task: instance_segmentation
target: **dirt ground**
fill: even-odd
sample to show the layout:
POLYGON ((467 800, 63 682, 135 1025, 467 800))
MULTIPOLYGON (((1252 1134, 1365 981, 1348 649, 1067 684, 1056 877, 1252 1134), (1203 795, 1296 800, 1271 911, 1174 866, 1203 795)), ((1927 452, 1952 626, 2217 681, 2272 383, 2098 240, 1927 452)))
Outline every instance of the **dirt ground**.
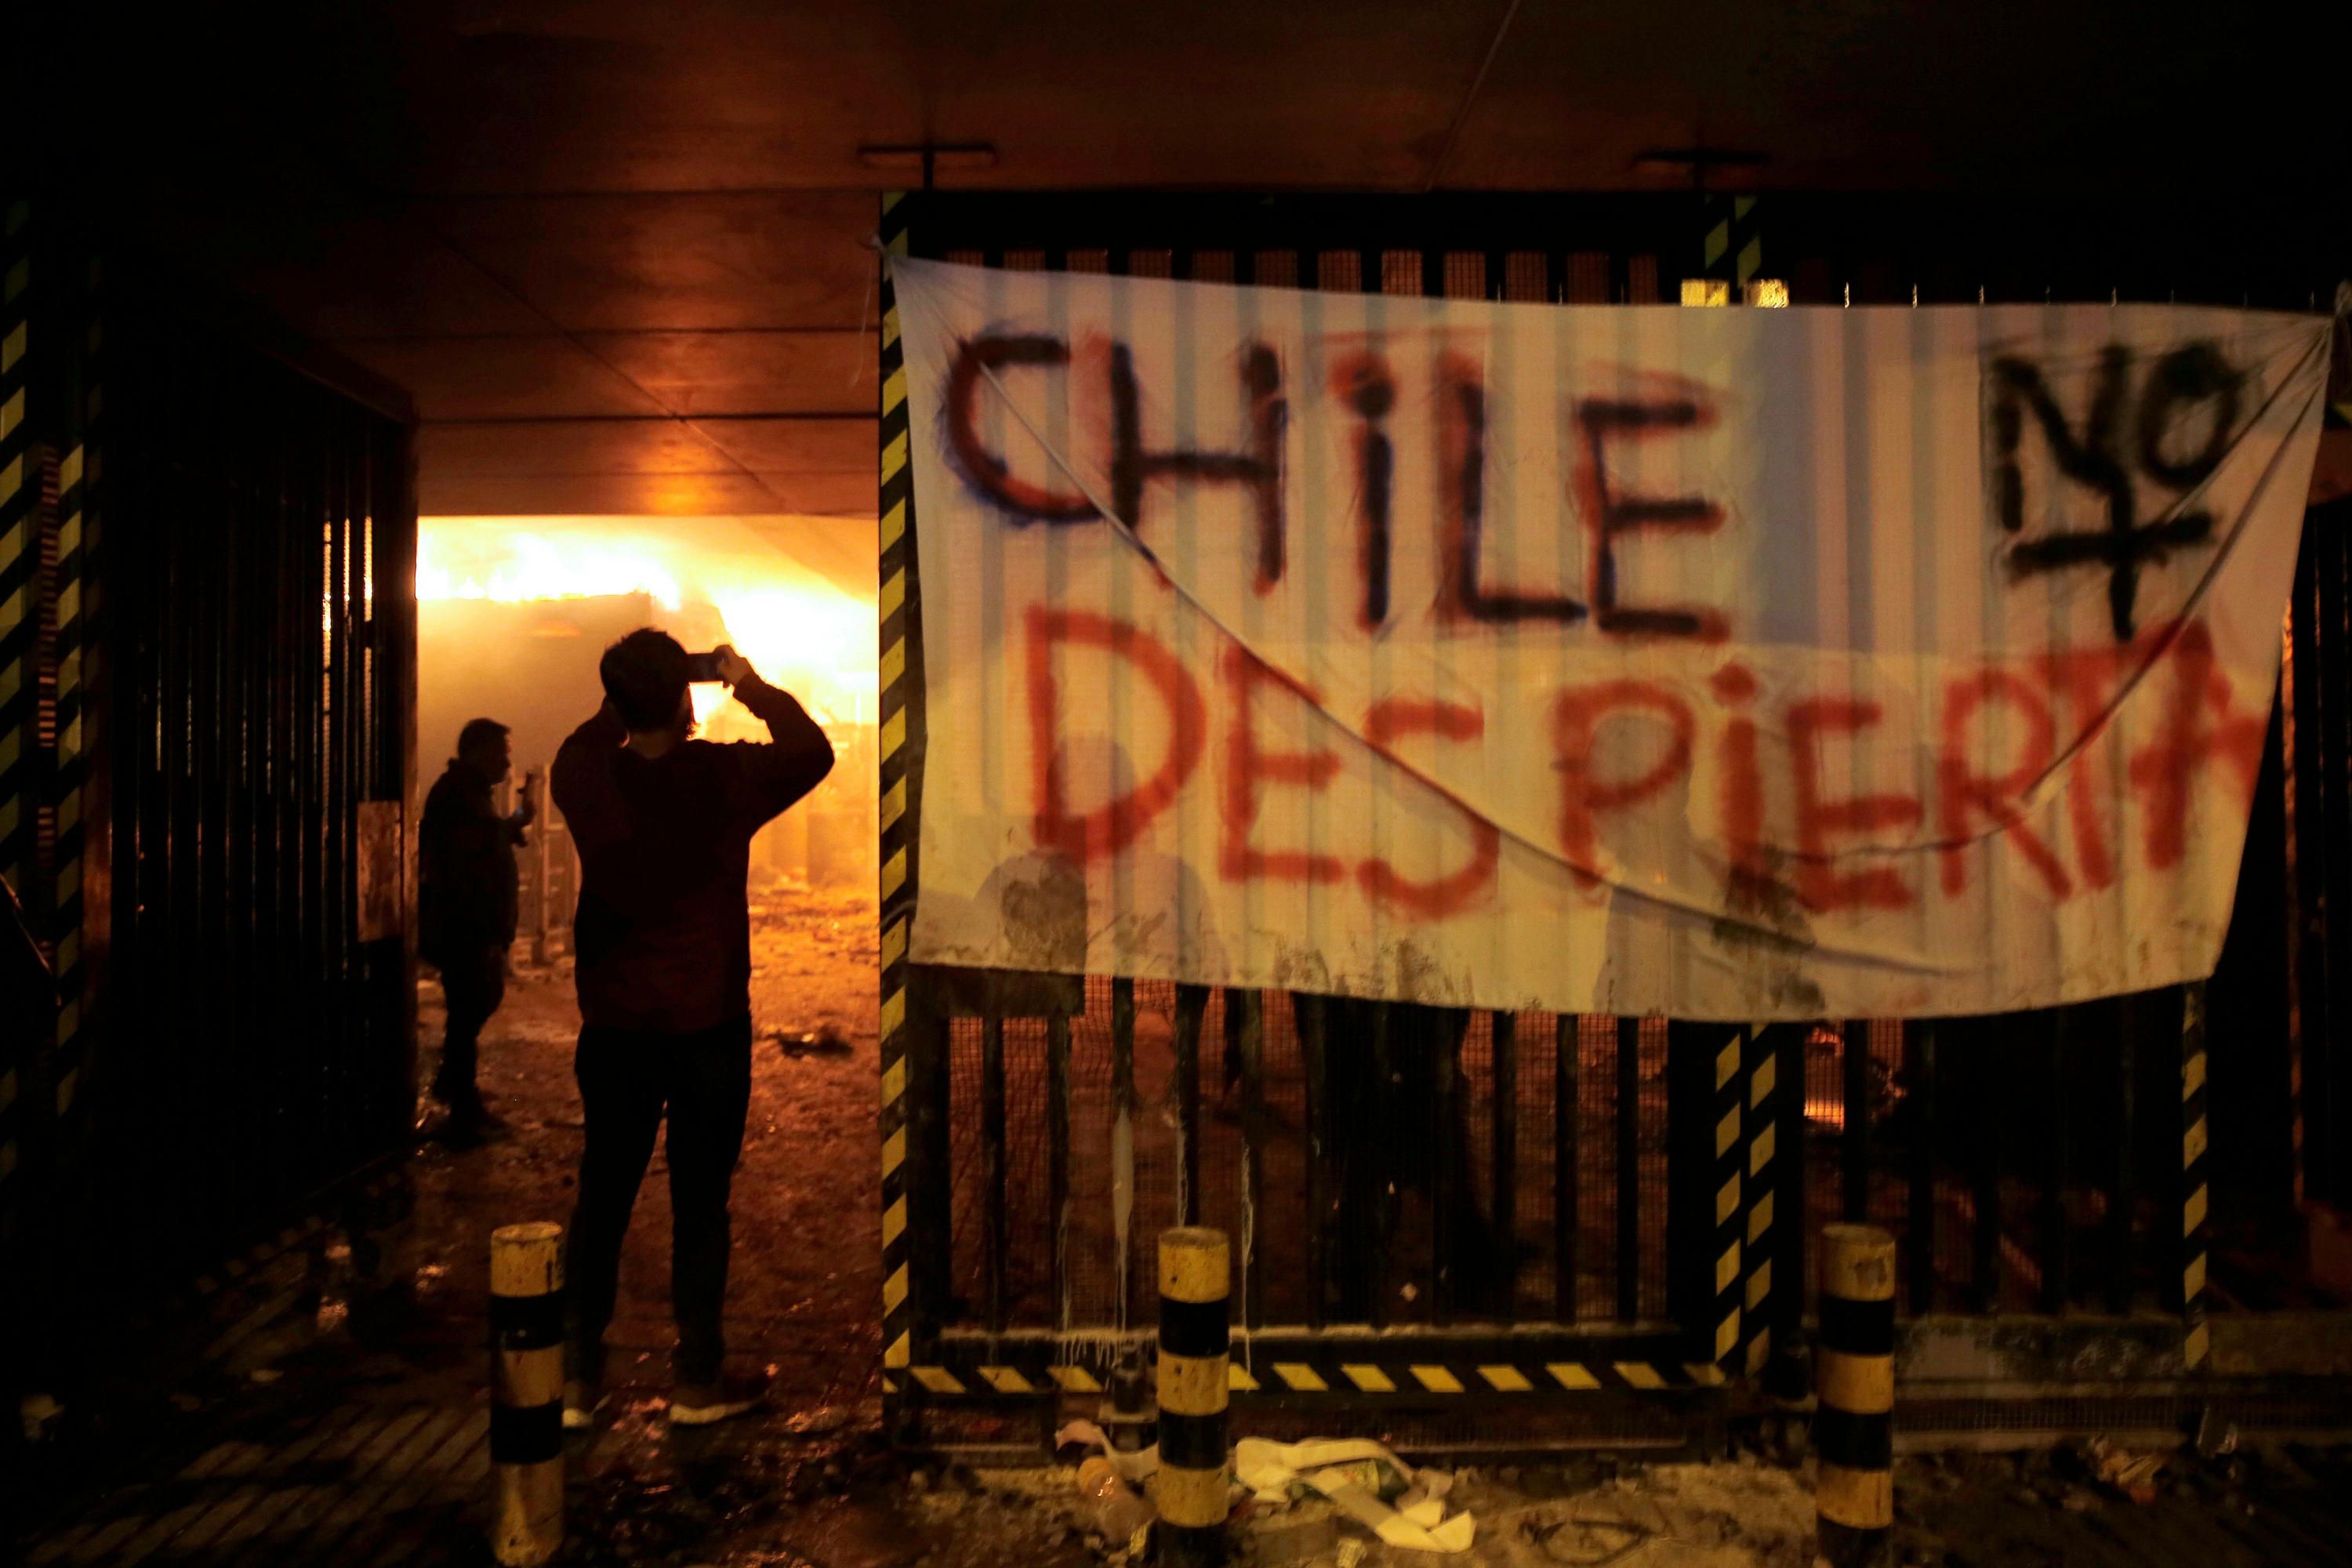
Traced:
MULTIPOLYGON (((613 1338, 615 1392, 594 1430, 568 1438, 565 1568, 1143 1568, 1078 1495, 1072 1452, 1031 1468, 982 1470, 891 1450, 882 1436, 879 1392, 876 940, 871 897, 783 887, 755 899, 753 1104, 734 1192, 735 1247, 727 1326, 738 1359, 775 1370, 772 1406, 756 1418, 698 1430, 668 1427, 667 1183, 658 1152, 638 1199, 613 1338)), ((408 1168, 414 1206, 376 1236, 382 1258, 356 1260, 340 1242, 252 1280, 197 1370, 125 1411, 111 1459, 79 1469, 66 1452, 39 1456, 44 1514, 26 1545, 29 1563, 479 1568, 488 1553, 487 1255, 490 1230, 514 1221, 568 1219, 582 1131, 571 1063, 577 1025, 568 964, 523 965, 484 1038, 482 1083, 509 1128, 483 1147, 459 1151, 429 1137, 408 1168)), ((2033 1453, 1908 1456, 1896 1464, 1895 1563, 2007 1568, 2352 1563, 2352 1449, 2225 1445, 2168 1455, 2134 1499, 2105 1483, 2081 1444, 2033 1453)), ((1470 1550, 1444 1558, 1387 1547, 1317 1497, 1239 1504, 1232 1534, 1234 1568, 1808 1568, 1816 1559, 1810 1466, 1736 1426, 1731 1457, 1713 1464, 1654 1463, 1595 1452, 1455 1472, 1450 1501, 1477 1520, 1470 1550)), ((436 984, 420 991, 420 1081, 429 1080, 444 1022, 436 984)))
MULTIPOLYGON (((812 891, 786 883, 754 899, 752 1002, 755 1039, 751 1107, 732 1197, 734 1245, 726 1317, 731 1354, 743 1363, 773 1368, 778 1404, 795 1409, 852 1406, 877 1393, 880 1243, 875 1098, 878 1067, 876 922, 871 893, 812 891)), ((572 1058, 580 1025, 568 958, 542 967, 519 965, 503 1006, 483 1035, 479 1084, 509 1129, 481 1148, 459 1152, 432 1142, 413 1165, 417 1206, 394 1266, 415 1279, 416 1306, 475 1345, 487 1291, 488 1234, 501 1225, 530 1220, 569 1221, 583 1132, 572 1058)), ((624 1257, 617 1315, 609 1336, 613 1377, 629 1395, 667 1390, 673 1334, 668 1289, 669 1221, 666 1155, 657 1149, 640 1194, 624 1257)), ((420 984, 420 1082, 430 1082, 445 1021, 436 984, 420 984)), ((438 1113, 420 1100, 428 1127, 438 1113)))

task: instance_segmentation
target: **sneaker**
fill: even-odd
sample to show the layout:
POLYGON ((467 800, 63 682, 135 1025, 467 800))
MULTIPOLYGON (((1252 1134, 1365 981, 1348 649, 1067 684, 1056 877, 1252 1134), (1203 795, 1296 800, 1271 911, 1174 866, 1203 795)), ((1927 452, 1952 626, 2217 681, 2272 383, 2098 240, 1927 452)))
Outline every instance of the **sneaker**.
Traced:
POLYGON ((756 1409, 766 1401, 768 1378, 726 1375, 714 1383, 679 1383, 674 1391, 668 1412, 669 1422, 676 1426, 704 1426, 724 1421, 756 1409))
POLYGON ((594 1418, 609 1400, 609 1394, 599 1385, 574 1379, 564 1384, 562 1426, 565 1430, 576 1431, 587 1429, 593 1426, 594 1418))

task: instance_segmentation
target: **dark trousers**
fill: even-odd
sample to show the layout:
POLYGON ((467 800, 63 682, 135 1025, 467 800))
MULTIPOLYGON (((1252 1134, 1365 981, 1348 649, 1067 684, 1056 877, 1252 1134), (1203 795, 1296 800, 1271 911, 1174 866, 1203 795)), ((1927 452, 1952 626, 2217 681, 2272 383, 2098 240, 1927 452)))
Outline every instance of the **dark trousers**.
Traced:
POLYGON ((479 1034, 502 1003, 505 990, 507 949, 501 945, 491 945, 450 955, 439 965, 448 1011, 441 1062, 432 1086, 436 1098, 460 1107, 478 1100, 477 1078, 479 1034))
POLYGON ((681 1383, 715 1382, 724 1353, 722 1314, 730 1246, 729 1199, 731 1178, 741 1147, 750 1095, 751 1025, 748 1016, 696 1034, 667 1034, 585 1026, 580 1037, 574 1068, 583 1100, 585 1138, 576 1206, 567 1238, 565 1266, 572 1374, 593 1381, 602 1378, 603 1337, 614 1313, 621 1250, 635 1201, 665 1113, 673 1225, 671 1286, 679 1342, 674 1369, 681 1383))

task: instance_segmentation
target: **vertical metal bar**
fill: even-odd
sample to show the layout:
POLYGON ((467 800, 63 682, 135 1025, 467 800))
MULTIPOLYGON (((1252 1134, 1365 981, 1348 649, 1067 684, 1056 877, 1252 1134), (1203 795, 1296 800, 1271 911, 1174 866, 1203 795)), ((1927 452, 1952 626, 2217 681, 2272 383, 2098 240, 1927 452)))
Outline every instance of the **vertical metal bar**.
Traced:
POLYGON ((1454 1206, 1457 1197, 1453 1178, 1460 1153, 1457 1133, 1460 1034, 1455 1013, 1417 1009, 1412 1018, 1423 1059, 1427 1061, 1430 1127, 1429 1197, 1431 1215, 1431 1247, 1428 1273, 1430 1321, 1439 1325, 1451 1323, 1454 1303, 1454 1274, 1459 1241, 1454 1206))
POLYGON ((2124 997, 2118 1019, 2116 1090, 2118 1099, 2113 1183, 2107 1216, 2107 1297, 2110 1310, 2120 1315, 2131 1310, 2136 1291, 2136 1252, 2134 1233, 2137 1201, 2137 1042, 2153 999, 2148 994, 2124 997))
POLYGON ((1389 1320, 1390 1237, 1394 1212, 1389 1147, 1393 1120, 1393 1071, 1391 1037, 1393 1008, 1387 1003, 1372 1003, 1370 1007, 1371 1028, 1370 1121, 1350 1131, 1350 1163, 1365 1166, 1365 1180, 1351 1184, 1370 1201, 1355 1205, 1354 1222, 1364 1229, 1358 1255, 1365 1260, 1368 1321, 1373 1327, 1385 1327, 1389 1320))
POLYGON ((1175 1224, 1189 1226, 1200 1224, 1200 1090, 1199 1047, 1209 994, 1206 986, 1178 985, 1173 1035, 1175 1090, 1179 1138, 1175 1224))
POLYGON ((1555 1019, 1555 1065, 1553 1091, 1554 1314, 1556 1321, 1571 1324, 1578 1317, 1580 1111, 1580 1033, 1579 1015, 1560 1014, 1555 1019))
POLYGON ((1242 1035, 1246 1006, 1245 998, 1256 994, 1240 988, 1226 987, 1223 989, 1223 1005, 1222 1027, 1223 1047, 1220 1064, 1219 1082, 1221 1098, 1231 1095, 1239 1085, 1243 1071, 1242 1035))
POLYGON ((909 1202, 904 1262, 909 1289, 900 1331, 908 1336, 908 1353, 918 1362, 932 1357, 950 1310, 953 1229, 953 1189, 951 1112, 951 1024, 940 1008, 935 984, 909 965, 905 990, 908 1091, 904 1099, 908 1133, 904 1192, 909 1202))
POLYGON ((1843 1215, 1850 1223, 1868 1222, 1872 1153, 1870 1135, 1870 1023, 1866 1020, 1846 1020, 1840 1029, 1843 1106, 1841 1146, 1843 1186, 1843 1215))
POLYGON ((1908 1313, 1914 1317, 1934 1312, 1936 1303, 1937 1248, 1936 1170, 1938 1136, 1936 1094, 1937 1038, 1935 1023, 1921 1019, 1906 1025, 1906 1092, 1910 1140, 1907 1236, 1908 1313))
POLYGON ((1258 1217, 1264 1211, 1264 1147, 1268 1134, 1264 1079, 1265 994, 1254 989, 1227 994, 1241 997, 1242 1023, 1237 1039, 1243 1095, 1243 1129, 1244 1142, 1243 1224, 1240 1240, 1244 1273, 1243 1321, 1253 1328, 1264 1322, 1264 1269, 1257 1266, 1256 1247, 1258 1217))
POLYGON ((1675 1021, 1668 1024, 1666 1068, 1667 1117, 1666 1313, 1686 1341, 1682 1359, 1693 1364, 1722 1363, 1737 1351, 1741 1325, 1740 1289, 1746 1277, 1740 1226, 1741 1170, 1748 1147, 1741 1073, 1742 1032, 1737 1026, 1675 1021))
POLYGON ((2039 1259, 2042 1276, 2041 1311, 2053 1315, 2065 1311, 2072 1296, 2071 1228, 2066 1209, 2066 1189, 2071 1179, 2071 1125, 2067 1105, 2067 1061, 2070 1052, 2070 1010, 2062 1006, 2052 1010, 2043 1109, 2045 1133, 2042 1142, 2042 1194, 2039 1214, 2039 1259))
POLYGON ((1304 1082, 1306 1132, 1306 1252, 1307 1325, 1316 1330, 1324 1326, 1328 1272, 1327 1241, 1330 1207, 1328 1187, 1329 1095, 1326 1073, 1327 1005, 1324 996, 1297 994, 1293 998, 1304 1082))
POLYGON ((1124 1331, 1129 1322, 1134 1288, 1131 1265, 1135 1246, 1132 1215, 1135 1175, 1134 1140, 1138 1101, 1134 1072, 1135 994, 1133 979, 1115 978, 1112 983, 1112 1076, 1113 1109, 1111 1190, 1118 1294, 1116 1326, 1124 1331))
POLYGON ((1517 1193, 1517 1089, 1515 1015, 1498 1010, 1492 1017, 1492 1088, 1494 1098, 1491 1121, 1492 1193, 1490 1208, 1495 1252, 1492 1267, 1491 1310, 1496 1321, 1507 1323, 1515 1319, 1517 1258, 1516 1200, 1517 1193))
POLYGON ((1744 1352, 1738 1368, 1748 1379, 1762 1380, 1769 1367, 1781 1302, 1792 1294, 1801 1296, 1803 1280, 1778 1267, 1786 1226, 1776 1226, 1777 1149, 1785 1100, 1780 1090, 1776 1027, 1767 1025, 1747 1030, 1738 1089, 1744 1100, 1747 1137, 1732 1165, 1740 1184, 1741 1212, 1736 1221, 1746 1251, 1742 1265, 1748 1271, 1742 1303, 1744 1352))
POLYGON ((2179 1184, 2180 1209, 2175 1304, 2184 1318, 2184 1367, 2194 1372, 2203 1363, 2208 1345, 2203 1297, 2208 1266, 2206 1231, 2210 1205, 2207 1160, 2210 1143, 2207 1110, 2206 987, 2201 981, 2182 986, 2179 1080, 2182 1140, 2179 1184))
POLYGON ((1976 1313, 1991 1314, 2000 1311, 2003 1217, 2000 1176, 2001 1152, 2005 1135, 2004 1117, 2014 1113, 2015 1108, 2005 1103, 2003 1093, 2011 1046, 2007 1029, 1982 1042, 1984 1047, 1970 1054, 1970 1097, 1975 1111, 1975 1136, 1969 1141, 1972 1152, 1971 1300, 1976 1313))
POLYGON ((2297 671, 2311 617, 2305 586, 2313 563, 2315 525, 2306 512, 2295 577, 2284 627, 2280 695, 2277 702, 2282 741, 2284 921, 2288 1014, 2287 1032, 2291 1201, 2299 1210, 2306 1198, 2304 1110, 2304 1054, 2315 1012, 2311 1005, 2313 964, 2306 944, 2311 923, 2305 870, 2308 850, 2302 816, 2309 804, 2304 785, 2305 703, 2311 678, 2308 670, 2297 671))
POLYGON ((1641 1225, 1639 1164, 1640 1101, 1640 1017, 1622 1016, 1617 1019, 1616 1102, 1616 1183, 1617 1239, 1615 1266, 1618 1321, 1631 1323, 1640 1317, 1639 1273, 1641 1225))
POLYGON ((1006 1326, 1006 1277, 1009 1256, 1006 1142, 1006 1089, 1003 1016, 992 1010, 982 1020, 980 1107, 982 1128, 982 1194, 986 1244, 985 1280, 987 1325, 991 1333, 1001 1333, 1006 1326))
MULTIPOLYGON (((533 962, 543 966, 549 962, 550 892, 550 875, 552 863, 549 841, 551 827, 542 807, 542 815, 533 826, 534 897, 533 962)), ((527 800, 529 784, 526 779, 527 800)))
POLYGON ((2345 765, 2345 672, 2349 655, 2342 622, 2329 619, 2325 584, 2328 563, 2346 543, 2340 530, 2318 528, 2312 530, 2313 583, 2309 601, 2310 700, 2309 779, 2313 798, 2298 805, 2299 853, 2308 860, 2303 879, 2310 940, 2304 952, 2312 974, 2304 993, 2316 1004, 2303 1023, 2301 1060, 2305 1142, 2305 1189, 2309 1196, 2332 1202, 2337 1195, 2333 1176, 2340 1163, 2329 1155, 2328 1142, 2347 1131, 2335 1120, 2333 1069, 2346 1007, 2335 994, 2334 978, 2346 973, 2333 901, 2336 872, 2347 855, 2343 793, 2352 772, 2345 765))
POLYGON ((1810 1166, 1808 1118, 1806 1114, 1808 1055, 1811 1026, 1799 1023, 1770 1026, 1773 1081, 1765 1098, 1772 1106, 1771 1137, 1750 1143, 1749 1180, 1765 1179, 1773 1196, 1773 1210, 1766 1234, 1770 1237, 1775 1277, 1782 1285, 1770 1295, 1770 1344, 1767 1367, 1768 1385, 1778 1397, 1800 1397, 1810 1385, 1811 1372, 1799 1352, 1809 1276, 1808 1253, 1811 1226, 1807 1184, 1810 1166))
POLYGON ((1046 1044, 1049 1214, 1052 1297, 1057 1328, 1066 1333, 1072 1326, 1070 1250, 1070 1110, 1071 1026, 1068 1014, 1057 1009, 1048 1016, 1046 1044))
POLYGON ((878 582, 879 600, 877 772, 880 1021, 878 1056, 882 1072, 883 1337, 889 1429, 896 1440, 910 1439, 920 1392, 903 1370, 935 1342, 941 1314, 951 1211, 947 1207, 943 1109, 949 1087, 942 1032, 927 1000, 931 988, 908 960, 908 940, 919 876, 918 830, 925 729, 919 574, 912 473, 905 458, 911 411, 904 396, 904 343, 888 258, 908 254, 908 223, 917 209, 901 191, 880 196, 877 386, 885 388, 877 429, 878 582))

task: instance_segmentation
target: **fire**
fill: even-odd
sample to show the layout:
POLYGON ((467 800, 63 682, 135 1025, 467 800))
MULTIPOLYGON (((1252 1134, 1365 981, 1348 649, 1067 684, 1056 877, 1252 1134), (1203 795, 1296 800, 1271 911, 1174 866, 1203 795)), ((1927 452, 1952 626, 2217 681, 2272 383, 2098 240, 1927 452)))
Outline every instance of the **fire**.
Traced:
MULTIPOLYGON (((877 693, 873 606, 806 568, 743 519, 706 520, 427 518, 420 520, 416 580, 418 599, 476 598, 508 603, 644 593, 656 607, 653 621, 698 651, 723 640, 734 646, 765 678, 802 696, 822 721, 873 723, 877 693)), ((697 719, 715 739, 751 734, 755 722, 717 686, 701 686, 692 691, 697 719)))
POLYGON ((419 530, 415 590, 420 600, 470 598, 506 603, 643 593, 673 612, 681 605, 678 580, 641 548, 624 541, 556 540, 533 532, 502 531, 486 539, 472 531, 433 526, 443 520, 424 520, 419 530))
POLYGON ((710 596, 724 624, 729 642, 761 669, 813 668, 834 669, 857 662, 858 654, 870 655, 873 638, 873 610, 842 595, 828 599, 801 591, 749 589, 715 591, 710 596))

